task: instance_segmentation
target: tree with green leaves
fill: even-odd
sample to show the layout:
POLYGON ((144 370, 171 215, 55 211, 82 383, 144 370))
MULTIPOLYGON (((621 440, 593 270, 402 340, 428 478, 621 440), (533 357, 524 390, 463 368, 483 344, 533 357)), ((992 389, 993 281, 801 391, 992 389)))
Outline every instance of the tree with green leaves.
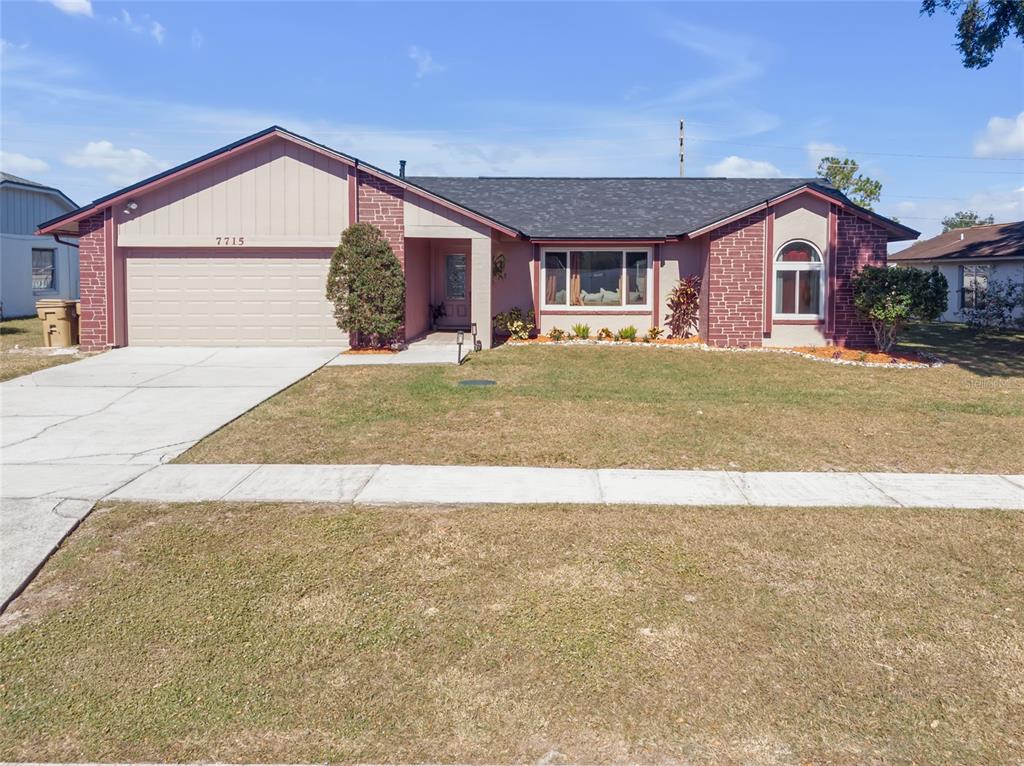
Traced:
POLYGON ((821 158, 817 168, 817 175, 824 178, 856 204, 869 210, 873 209, 872 205, 881 198, 882 183, 859 173, 859 165, 854 159, 831 157, 821 158))
POLYGON ((986 218, 982 218, 976 211, 959 211, 952 215, 942 219, 943 233, 956 229, 967 228, 994 223, 994 218, 991 214, 986 218))
POLYGON ((944 275, 937 270, 927 271, 914 268, 865 266, 852 277, 855 310, 871 323, 878 351, 890 352, 898 342, 899 336, 909 321, 934 321, 947 309, 948 297, 948 284, 944 275))
POLYGON ((956 34, 957 44, 965 67, 978 69, 986 67, 990 64, 995 53, 1011 33, 1024 41, 1024 2, 1020 0, 922 0, 921 13, 931 16, 940 8, 953 15, 960 14, 956 34))
POLYGON ((353 334, 358 342, 381 346, 394 344, 397 333, 404 323, 405 299, 405 279, 402 267, 380 229, 368 223, 355 223, 343 232, 341 242, 333 254, 327 279, 326 296, 335 306, 334 315, 339 328, 353 334))

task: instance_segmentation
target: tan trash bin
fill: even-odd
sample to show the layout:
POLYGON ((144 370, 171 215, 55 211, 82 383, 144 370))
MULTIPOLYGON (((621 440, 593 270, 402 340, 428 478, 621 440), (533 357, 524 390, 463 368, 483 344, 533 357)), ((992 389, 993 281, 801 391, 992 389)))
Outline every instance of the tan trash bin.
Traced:
POLYGON ((48 347, 66 347, 77 345, 79 340, 79 320, 75 301, 59 299, 42 299, 36 302, 37 314, 43 325, 44 345, 48 347))

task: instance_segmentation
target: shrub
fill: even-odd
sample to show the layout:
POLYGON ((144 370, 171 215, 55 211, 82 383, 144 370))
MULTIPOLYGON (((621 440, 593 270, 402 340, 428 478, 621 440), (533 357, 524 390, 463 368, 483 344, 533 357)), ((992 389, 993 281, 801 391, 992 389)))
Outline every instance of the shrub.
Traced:
POLYGON ((652 341, 656 340, 660 338, 664 332, 662 328, 658 327, 651 327, 648 331, 645 336, 648 341, 652 341))
POLYGON ((614 335, 609 328, 605 327, 600 329, 597 335, 597 339, 603 341, 609 341, 614 339, 614 335))
POLYGON ((576 323, 576 324, 572 325, 571 329, 574 336, 580 339, 585 340, 589 338, 590 329, 589 325, 576 323))
POLYGON ((948 285, 944 276, 938 271, 927 271, 911 268, 897 268, 866 266, 852 276, 855 309, 871 323, 877 348, 884 353, 892 350, 907 322, 912 320, 933 321, 946 310, 948 285))
POLYGON ((638 332, 637 327, 630 325, 620 330, 618 334, 618 339, 625 341, 632 342, 636 340, 638 332))
POLYGON ((568 334, 566 332, 556 327, 554 327, 548 332, 548 336, 551 340, 556 342, 564 340, 568 334))
POLYGON ((535 316, 533 310, 529 309, 525 314, 519 307, 514 307, 508 311, 497 314, 493 319, 495 329, 501 333, 515 339, 527 339, 535 328, 535 316))
POLYGON ((326 284, 326 296, 334 305, 334 315, 339 328, 355 335, 360 343, 365 339, 375 346, 393 343, 397 332, 404 325, 405 305, 405 278, 401 265, 381 231, 369 223, 356 223, 346 229, 332 257, 326 284))
POLYGON ((689 276, 679 280, 671 292, 667 302, 668 313, 665 318, 672 338, 687 338, 691 336, 696 328, 699 316, 701 280, 700 276, 689 276))
POLYGON ((1005 281, 993 281, 988 283, 983 297, 975 307, 964 307, 961 312, 965 321, 969 326, 979 329, 1010 329, 1016 327, 1024 327, 1024 284, 1005 281))

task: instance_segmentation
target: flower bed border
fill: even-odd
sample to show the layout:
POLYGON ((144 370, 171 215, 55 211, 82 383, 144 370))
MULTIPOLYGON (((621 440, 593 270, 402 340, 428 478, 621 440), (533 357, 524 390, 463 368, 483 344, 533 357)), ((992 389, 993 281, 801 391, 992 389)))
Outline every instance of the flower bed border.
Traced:
POLYGON ((942 366, 943 362, 939 359, 920 352, 914 352, 924 361, 916 361, 909 358, 900 359, 894 355, 890 355, 892 362, 874 362, 831 358, 788 347, 757 347, 747 348, 710 346, 702 342, 698 338, 688 339, 682 342, 673 339, 645 341, 625 341, 586 339, 575 339, 558 341, 534 338, 528 340, 510 339, 499 347, 555 346, 616 346, 688 350, 730 353, 775 353, 801 357, 809 360, 840 365, 892 369, 928 369, 942 366))

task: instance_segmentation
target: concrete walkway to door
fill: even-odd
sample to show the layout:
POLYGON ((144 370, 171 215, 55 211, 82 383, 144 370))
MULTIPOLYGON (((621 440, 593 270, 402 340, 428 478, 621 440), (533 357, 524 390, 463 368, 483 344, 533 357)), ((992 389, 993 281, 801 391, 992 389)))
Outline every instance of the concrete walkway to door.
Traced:
POLYGON ((4 604, 98 499, 188 449, 193 444, 271 396, 318 369, 339 352, 333 348, 157 348, 129 347, 0 383, 0 604, 4 604))

